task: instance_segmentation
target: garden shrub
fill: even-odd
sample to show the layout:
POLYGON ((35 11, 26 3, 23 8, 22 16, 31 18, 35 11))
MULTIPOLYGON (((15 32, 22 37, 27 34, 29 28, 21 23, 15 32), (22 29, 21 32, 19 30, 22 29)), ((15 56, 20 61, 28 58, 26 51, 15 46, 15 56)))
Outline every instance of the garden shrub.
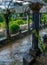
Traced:
POLYGON ((17 22, 20 26, 22 24, 26 24, 27 23, 26 20, 16 20, 16 24, 17 22))
POLYGON ((17 23, 12 23, 10 26, 10 30, 12 34, 15 33, 17 33, 19 31, 20 27, 17 23))
POLYGON ((0 22, 4 22, 4 18, 1 13, 0 18, 0 22))
POLYGON ((16 23, 20 24, 18 25, 25 23, 21 20, 17 20, 16 23))

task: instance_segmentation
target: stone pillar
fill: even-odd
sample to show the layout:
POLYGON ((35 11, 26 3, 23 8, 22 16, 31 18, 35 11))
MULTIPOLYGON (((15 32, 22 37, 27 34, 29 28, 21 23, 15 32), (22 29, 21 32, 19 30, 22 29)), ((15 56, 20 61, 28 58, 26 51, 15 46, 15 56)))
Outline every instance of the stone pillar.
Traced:
POLYGON ((28 29, 28 35, 30 32, 30 8, 28 6, 27 9, 25 11, 26 15, 27 13, 27 17, 28 29))
POLYGON ((27 14, 27 18, 28 26, 28 35, 30 32, 30 16, 31 15, 27 14))
MULTIPOLYGON (((39 34, 39 11, 35 11, 34 13, 33 11, 33 30, 35 30, 38 36, 39 34)), ((34 49, 38 49, 38 39, 35 34, 35 31, 32 35, 32 48, 34 49)))
POLYGON ((10 37, 9 26, 9 16, 10 14, 8 10, 7 11, 4 15, 6 24, 6 29, 7 39, 11 38, 10 37))
MULTIPOLYGON (((33 4, 29 4, 31 5, 29 6, 32 11, 32 15, 33 25, 33 30, 37 31, 36 32, 37 35, 39 35, 39 29, 40 17, 40 13, 39 12, 42 7, 42 4, 40 3, 31 3, 33 4)), ((38 50, 38 37, 36 37, 35 32, 33 33, 32 34, 32 50, 38 50)))
MULTIPOLYGON (((32 62, 34 62, 36 58, 39 54, 39 50, 40 51, 38 47, 38 37, 36 37, 35 32, 33 33, 32 34, 32 47, 29 51, 29 54, 26 54, 23 59, 23 65, 32 65, 32 62)), ((29 6, 33 13, 32 14, 33 25, 33 29, 34 31, 35 29, 37 35, 39 35, 39 23, 40 19, 39 15, 40 15, 39 11, 42 7, 42 4, 41 3, 37 3, 36 1, 36 3, 32 2, 31 3, 29 6)))

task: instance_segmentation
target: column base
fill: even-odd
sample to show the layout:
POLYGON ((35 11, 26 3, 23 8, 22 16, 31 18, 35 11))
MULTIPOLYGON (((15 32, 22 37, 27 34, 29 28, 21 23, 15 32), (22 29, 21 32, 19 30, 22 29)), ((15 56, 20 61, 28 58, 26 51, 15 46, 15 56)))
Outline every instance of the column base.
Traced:
POLYGON ((35 63, 37 57, 40 56, 41 53, 39 49, 30 49, 29 52, 29 54, 26 54, 23 58, 23 65, 33 65, 31 64, 35 63))
POLYGON ((35 62, 35 58, 29 54, 26 54, 23 58, 23 65, 31 65, 35 62))
POLYGON ((32 47, 29 51, 29 54, 36 58, 38 56, 40 56, 41 52, 40 53, 40 49, 32 49, 32 47))

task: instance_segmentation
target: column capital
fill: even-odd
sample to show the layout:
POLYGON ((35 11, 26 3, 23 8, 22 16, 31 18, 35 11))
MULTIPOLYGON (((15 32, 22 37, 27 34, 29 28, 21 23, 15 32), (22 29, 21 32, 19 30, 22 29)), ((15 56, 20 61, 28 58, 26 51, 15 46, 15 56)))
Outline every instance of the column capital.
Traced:
POLYGON ((39 12, 42 7, 42 4, 38 3, 33 3, 29 5, 30 9, 34 12, 39 12))

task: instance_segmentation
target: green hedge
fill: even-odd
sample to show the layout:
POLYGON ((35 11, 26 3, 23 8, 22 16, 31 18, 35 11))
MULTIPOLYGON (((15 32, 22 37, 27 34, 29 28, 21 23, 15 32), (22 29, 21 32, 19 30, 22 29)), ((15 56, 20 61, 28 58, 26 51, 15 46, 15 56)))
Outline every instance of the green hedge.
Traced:
POLYGON ((1 23, 4 22, 5 18, 4 20, 4 15, 2 14, 0 14, 0 21, 1 23))
POLYGON ((47 14, 42 14, 41 19, 41 21, 42 23, 47 22, 47 14))
POLYGON ((12 34, 15 33, 17 33, 19 31, 20 27, 18 24, 14 23, 13 22, 10 26, 10 30, 12 34))
POLYGON ((25 20, 16 20, 16 23, 20 25, 22 24, 26 24, 28 22, 25 20))

